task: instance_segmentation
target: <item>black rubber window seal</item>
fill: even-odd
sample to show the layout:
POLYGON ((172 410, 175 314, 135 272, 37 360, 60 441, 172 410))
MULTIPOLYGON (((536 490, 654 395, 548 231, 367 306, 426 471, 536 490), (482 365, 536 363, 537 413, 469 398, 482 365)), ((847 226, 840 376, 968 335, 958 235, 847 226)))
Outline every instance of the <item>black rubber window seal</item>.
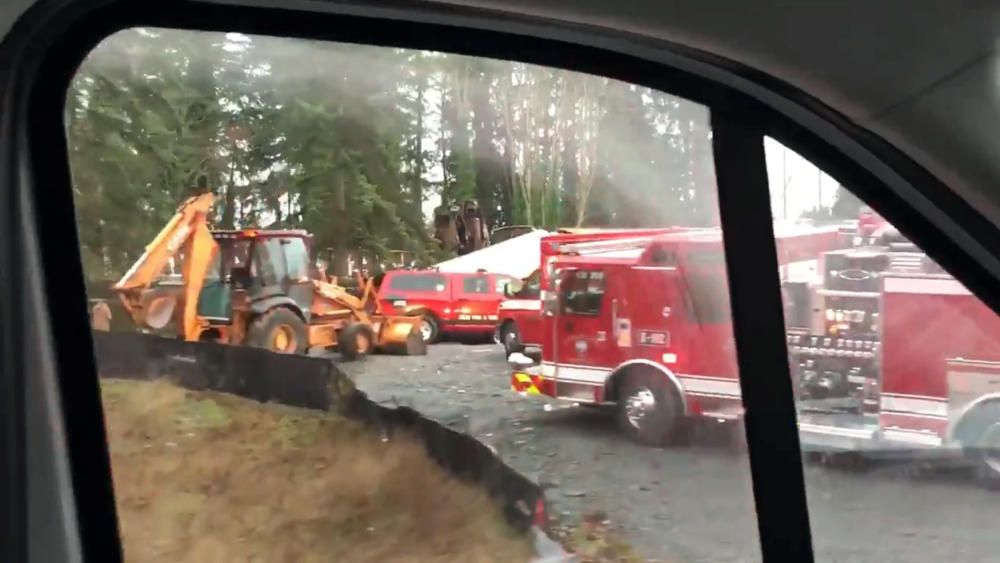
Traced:
POLYGON ((779 271, 773 227, 763 134, 760 129, 742 123, 736 115, 713 111, 711 122, 721 221, 741 391, 745 412, 744 420, 763 561, 814 561, 793 389, 787 354, 779 271))

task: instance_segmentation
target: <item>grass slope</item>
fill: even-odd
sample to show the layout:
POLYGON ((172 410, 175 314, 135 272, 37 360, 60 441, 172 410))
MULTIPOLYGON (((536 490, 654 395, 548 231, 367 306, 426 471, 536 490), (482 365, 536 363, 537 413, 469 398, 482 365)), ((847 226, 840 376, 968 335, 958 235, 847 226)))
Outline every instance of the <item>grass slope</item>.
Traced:
POLYGON ((531 556, 529 541, 509 531, 496 505, 484 493, 445 474, 415 442, 399 438, 384 442, 354 423, 332 415, 258 403, 218 393, 188 391, 164 382, 105 381, 102 385, 116 493, 126 561, 144 563, 258 561, 262 562, 527 561, 531 556))

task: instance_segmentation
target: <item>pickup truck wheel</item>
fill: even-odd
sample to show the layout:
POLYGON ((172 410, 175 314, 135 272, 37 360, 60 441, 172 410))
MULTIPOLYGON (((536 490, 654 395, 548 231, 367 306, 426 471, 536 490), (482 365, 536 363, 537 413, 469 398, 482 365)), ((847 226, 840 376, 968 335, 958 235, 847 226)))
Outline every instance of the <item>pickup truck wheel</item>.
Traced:
POLYGON ((421 337, 425 343, 430 344, 435 342, 438 340, 440 333, 440 329, 438 321, 433 315, 426 314, 421 317, 419 326, 419 330, 421 337))
POLYGON ((359 359, 368 355, 372 352, 375 346, 375 336, 372 329, 369 325, 361 323, 351 323, 344 327, 340 332, 338 336, 338 348, 343 359, 347 361, 351 361, 359 359))
POLYGON ((619 385, 617 396, 617 416, 619 424, 628 436, 641 443, 656 446, 665 446, 673 443, 680 433, 682 418, 682 410, 679 396, 662 374, 648 369, 635 369, 623 374, 624 379, 619 385))
POLYGON ((512 322, 506 322, 499 328, 498 335, 501 343, 504 347, 506 355, 509 356, 514 353, 523 352, 523 347, 518 327, 516 323, 512 322))
POLYGON ((251 346, 268 349, 274 352, 294 354, 305 354, 308 348, 308 332, 305 322, 292 310, 285 308, 276 308, 254 318, 247 330, 246 342, 251 346))

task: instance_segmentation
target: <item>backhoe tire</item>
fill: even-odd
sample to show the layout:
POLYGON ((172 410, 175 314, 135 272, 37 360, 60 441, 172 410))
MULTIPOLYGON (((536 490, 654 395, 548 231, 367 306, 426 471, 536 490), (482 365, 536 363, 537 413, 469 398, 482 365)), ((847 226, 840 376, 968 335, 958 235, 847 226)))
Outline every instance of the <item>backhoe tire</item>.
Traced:
POLYGON ((680 397, 666 377, 652 369, 636 367, 621 375, 625 378, 618 384, 616 417, 622 430, 634 440, 640 443, 653 446, 665 446, 675 444, 684 434, 683 408, 680 397))
POLYGON ((346 361, 352 361, 357 360, 371 354, 376 345, 375 336, 371 326, 363 323, 351 323, 344 327, 340 332, 338 336, 338 346, 342 359, 346 361))
POLYGON ((390 355, 412 356, 427 355, 428 351, 428 345, 423 339, 419 331, 416 327, 407 337, 405 341, 389 344, 383 344, 376 350, 380 353, 390 355))
POLYGON ((303 319, 293 311, 280 306, 254 318, 248 327, 246 340, 247 344, 254 347, 263 348, 279 353, 298 354, 305 354, 308 349, 308 329, 303 319))

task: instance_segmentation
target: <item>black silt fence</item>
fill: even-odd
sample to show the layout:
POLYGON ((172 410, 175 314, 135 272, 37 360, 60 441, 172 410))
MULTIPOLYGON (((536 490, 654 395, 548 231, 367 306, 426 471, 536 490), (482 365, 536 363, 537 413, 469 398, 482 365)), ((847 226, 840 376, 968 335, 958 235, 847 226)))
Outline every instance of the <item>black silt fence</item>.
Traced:
POLYGON ((140 380, 167 379, 187 389, 225 392, 264 403, 269 402, 316 410, 332 411, 361 423, 376 433, 388 436, 409 435, 421 440, 429 456, 451 475, 482 487, 502 503, 508 523, 516 530, 528 531, 535 520, 536 513, 544 504, 544 495, 540 487, 507 465, 479 440, 446 427, 407 407, 390 408, 377 404, 356 388, 348 376, 328 359, 273 353, 262 349, 182 340, 138 333, 93 331, 98 370, 101 377, 140 380))

